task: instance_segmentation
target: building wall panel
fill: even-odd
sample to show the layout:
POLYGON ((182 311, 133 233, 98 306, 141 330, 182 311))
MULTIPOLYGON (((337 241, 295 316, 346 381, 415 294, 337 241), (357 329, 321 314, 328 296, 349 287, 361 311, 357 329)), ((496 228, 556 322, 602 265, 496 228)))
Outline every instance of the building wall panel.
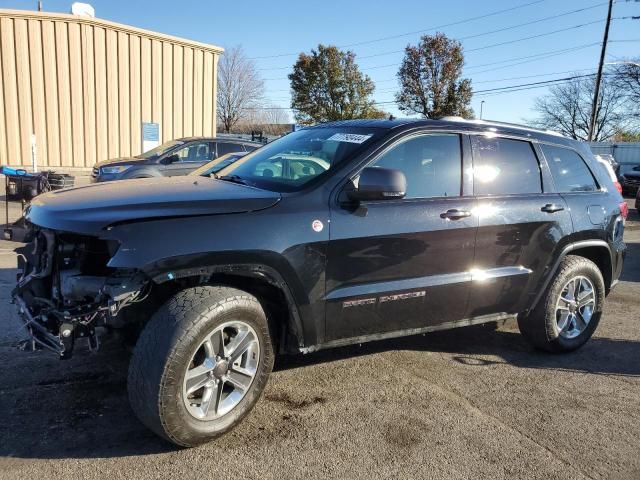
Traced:
POLYGON ((142 121, 160 123, 161 140, 166 141, 179 136, 214 135, 216 130, 216 77, 218 56, 223 51, 217 47, 101 20, 62 14, 0 9, 0 163, 31 168, 31 137, 35 135, 38 165, 41 169, 50 167, 67 171, 88 170, 98 161, 119 156, 140 154, 142 147, 142 121))

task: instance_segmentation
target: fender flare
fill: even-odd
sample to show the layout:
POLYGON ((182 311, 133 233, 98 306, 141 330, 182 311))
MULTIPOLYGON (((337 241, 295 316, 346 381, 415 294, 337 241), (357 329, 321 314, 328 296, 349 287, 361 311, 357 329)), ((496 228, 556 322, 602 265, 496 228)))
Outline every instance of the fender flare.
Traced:
POLYGON ((564 247, 556 259, 551 269, 543 282, 541 287, 528 310, 529 312, 535 309, 548 287, 551 281, 555 275, 563 259, 573 251, 583 248, 594 247, 604 247, 608 252, 610 256, 610 263, 613 267, 613 256, 611 248, 607 242, 603 240, 585 240, 571 243, 564 247))
MULTIPOLYGON (((317 332, 305 332, 297 301, 289 285, 279 271, 274 267, 260 263, 225 263, 178 269, 173 269, 169 272, 165 271, 146 272, 154 283, 159 284, 183 278, 204 277, 210 277, 216 274, 224 274, 239 277, 246 277, 261 280, 280 290, 287 303, 286 307, 289 312, 289 318, 287 324, 289 331, 296 340, 298 349, 303 349, 306 343, 305 339, 317 335, 317 332)), ((307 327, 312 328, 313 324, 307 327)))

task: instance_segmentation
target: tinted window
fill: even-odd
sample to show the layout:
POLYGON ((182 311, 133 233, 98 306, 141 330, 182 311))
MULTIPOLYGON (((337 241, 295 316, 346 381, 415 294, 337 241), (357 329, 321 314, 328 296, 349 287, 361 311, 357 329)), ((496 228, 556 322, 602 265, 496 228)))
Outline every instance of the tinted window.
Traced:
POLYGON ((244 152, 245 151, 242 144, 228 143, 218 143, 217 146, 218 152, 218 156, 221 156, 230 153, 244 152))
POLYGON ((458 135, 422 135, 405 141, 388 151, 371 166, 402 170, 405 175, 407 182, 407 189, 406 198, 419 198, 459 196, 461 191, 461 152, 460 139, 458 135))
POLYGON ((502 138, 493 138, 481 136, 472 136, 474 183, 474 194, 479 195, 495 195, 541 193, 541 178, 539 165, 532 146, 529 142, 502 138))
POLYGON ((178 155, 181 162, 187 162, 208 161, 213 159, 212 143, 208 142, 199 142, 195 143, 191 143, 184 147, 175 151, 172 155, 178 155))
POLYGON ((581 157, 577 153, 570 149, 545 145, 541 145, 542 150, 549 166, 556 188, 557 192, 569 192, 592 191, 597 190, 597 185, 591 173, 581 157))

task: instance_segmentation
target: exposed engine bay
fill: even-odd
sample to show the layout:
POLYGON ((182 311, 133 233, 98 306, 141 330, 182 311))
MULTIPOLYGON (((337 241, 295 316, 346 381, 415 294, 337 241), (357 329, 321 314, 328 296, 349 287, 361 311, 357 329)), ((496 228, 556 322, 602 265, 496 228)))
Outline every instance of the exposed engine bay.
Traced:
POLYGON ((89 349, 97 349, 99 342, 95 327, 106 326, 119 326, 122 322, 121 311, 126 307, 145 300, 151 291, 152 282, 140 271, 109 268, 107 264, 118 248, 118 243, 93 237, 32 227, 27 234, 25 246, 16 250, 18 254, 18 283, 12 293, 13 298, 29 332, 33 346, 51 350, 59 354, 61 358, 69 358, 78 339, 87 339, 89 349))

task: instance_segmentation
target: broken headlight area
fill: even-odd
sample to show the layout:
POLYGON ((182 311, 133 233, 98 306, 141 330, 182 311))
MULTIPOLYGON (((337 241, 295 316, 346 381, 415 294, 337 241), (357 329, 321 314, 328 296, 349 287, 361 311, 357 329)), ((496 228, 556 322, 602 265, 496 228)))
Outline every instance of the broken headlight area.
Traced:
POLYGON ((44 229, 33 229, 27 238, 28 244, 16 250, 18 254, 18 283, 12 294, 14 301, 30 335, 33 346, 55 351, 62 358, 69 358, 78 339, 87 339, 90 350, 98 348, 96 327, 121 324, 119 315, 123 308, 143 300, 149 295, 151 283, 145 275, 138 271, 114 269, 107 266, 109 260, 115 253, 118 247, 117 243, 87 236, 56 232, 44 229))

